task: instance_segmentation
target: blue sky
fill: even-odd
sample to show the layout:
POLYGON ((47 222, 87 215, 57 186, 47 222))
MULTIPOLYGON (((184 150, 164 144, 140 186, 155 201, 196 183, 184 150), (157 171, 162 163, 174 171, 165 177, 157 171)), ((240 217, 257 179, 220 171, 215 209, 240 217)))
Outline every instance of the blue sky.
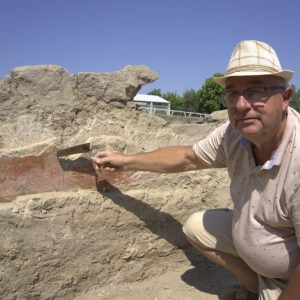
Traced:
POLYGON ((91 0, 0 0, 0 77, 10 73, 11 69, 17 66, 45 64, 59 64, 71 73, 84 72, 111 72, 119 70, 128 65, 145 65, 159 73, 160 77, 156 82, 142 87, 140 93, 146 93, 155 88, 159 88, 164 92, 171 91, 181 94, 187 89, 199 89, 205 80, 216 72, 224 72, 233 49, 238 41, 246 39, 254 39, 264 41, 273 46, 279 57, 283 68, 293 70, 295 74, 291 82, 300 88, 300 36, 299 31, 300 1, 253 0, 249 1, 237 0, 91 0))

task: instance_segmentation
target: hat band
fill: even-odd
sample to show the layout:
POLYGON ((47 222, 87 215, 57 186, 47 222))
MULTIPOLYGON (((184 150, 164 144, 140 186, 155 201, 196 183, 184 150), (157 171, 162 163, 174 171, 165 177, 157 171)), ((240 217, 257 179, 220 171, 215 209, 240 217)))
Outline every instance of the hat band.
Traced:
POLYGON ((254 71, 258 72, 267 71, 265 72, 276 73, 281 71, 274 68, 266 66, 256 65, 246 65, 248 66, 243 66, 232 68, 226 71, 225 75, 229 75, 236 72, 247 71, 254 71))

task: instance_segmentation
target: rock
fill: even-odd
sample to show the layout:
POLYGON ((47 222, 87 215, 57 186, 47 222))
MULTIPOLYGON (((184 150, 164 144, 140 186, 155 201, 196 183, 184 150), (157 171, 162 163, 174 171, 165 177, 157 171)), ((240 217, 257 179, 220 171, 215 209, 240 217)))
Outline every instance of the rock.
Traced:
POLYGON ((30 98, 30 105, 35 105, 38 107, 55 108, 59 105, 73 105, 76 99, 75 95, 76 79, 63 68, 55 65, 42 65, 40 66, 32 66, 18 67, 13 69, 10 75, 11 79, 11 96, 18 101, 21 108, 28 105, 27 99, 30 98))
POLYGON ((216 121, 224 121, 228 120, 228 116, 227 109, 226 110, 216 111, 210 114, 211 118, 216 121))
MULTIPOLYGON (((14 68, 9 76, 0 81, 0 99, 1 103, 0 120, 1 124, 0 131, 0 148, 18 148, 41 142, 47 139, 57 139, 66 140, 75 133, 83 132, 83 126, 90 126, 89 120, 93 120, 93 115, 97 113, 109 112, 103 120, 104 124, 110 115, 116 113, 111 108, 129 108, 131 112, 126 112, 131 114, 134 109, 133 98, 141 86, 157 79, 158 74, 144 66, 127 66, 121 71, 110 73, 83 73, 71 75, 64 68, 54 65, 42 65, 40 66, 27 66, 14 68)), ((78 140, 86 137, 78 136, 78 140)))
POLYGON ((140 89, 142 85, 153 82, 158 78, 158 74, 144 66, 128 66, 120 71, 112 73, 81 73, 77 75, 78 91, 81 97, 95 97, 97 100, 101 100, 107 103, 114 103, 114 107, 125 107, 127 101, 132 101, 134 97, 140 89))
POLYGON ((0 103, 3 103, 10 98, 11 94, 10 95, 11 89, 11 78, 7 76, 3 79, 0 80, 0 103))
POLYGON ((169 270, 188 264, 205 264, 202 257, 192 250, 182 232, 182 224, 191 213, 208 207, 229 206, 228 177, 225 170, 207 170, 177 174, 159 174, 146 172, 112 173, 101 170, 96 174, 89 160, 80 154, 71 157, 57 158, 57 150, 87 142, 91 142, 92 154, 100 150, 119 151, 126 154, 148 151, 165 146, 192 144, 215 128, 217 122, 208 124, 172 124, 160 117, 146 114, 136 110, 132 100, 142 85, 154 81, 159 75, 145 66, 128 66, 118 72, 106 73, 87 73, 71 74, 58 65, 16 67, 7 78, 0 80, 0 164, 2 172, 0 176, 0 261, 0 299, 73 299, 77 295, 94 287, 105 285, 131 283, 160 275, 169 270), (82 161, 89 163, 87 167, 79 167, 82 161))

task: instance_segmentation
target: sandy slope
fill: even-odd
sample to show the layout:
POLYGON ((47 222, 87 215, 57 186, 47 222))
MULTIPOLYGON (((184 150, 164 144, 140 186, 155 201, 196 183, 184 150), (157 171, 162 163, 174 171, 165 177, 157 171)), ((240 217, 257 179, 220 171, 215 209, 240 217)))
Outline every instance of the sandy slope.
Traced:
POLYGON ((76 300, 172 300, 192 300, 197 299, 202 300, 209 300, 220 299, 238 285, 238 281, 227 271, 207 261, 206 267, 202 268, 189 265, 183 266, 179 266, 173 270, 140 282, 121 284, 114 284, 106 285, 100 288, 96 288, 73 299, 76 300))

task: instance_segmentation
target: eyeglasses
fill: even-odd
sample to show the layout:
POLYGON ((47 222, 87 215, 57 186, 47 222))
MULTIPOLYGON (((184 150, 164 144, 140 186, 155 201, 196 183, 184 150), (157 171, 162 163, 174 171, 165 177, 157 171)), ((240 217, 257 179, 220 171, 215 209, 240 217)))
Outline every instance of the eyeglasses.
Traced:
POLYGON ((253 87, 246 89, 245 90, 241 92, 237 90, 226 90, 223 92, 222 99, 222 104, 227 107, 232 107, 236 106, 240 96, 242 96, 253 106, 255 106, 266 102, 266 100, 279 90, 284 91, 286 87, 282 86, 266 86, 264 87, 253 87))

